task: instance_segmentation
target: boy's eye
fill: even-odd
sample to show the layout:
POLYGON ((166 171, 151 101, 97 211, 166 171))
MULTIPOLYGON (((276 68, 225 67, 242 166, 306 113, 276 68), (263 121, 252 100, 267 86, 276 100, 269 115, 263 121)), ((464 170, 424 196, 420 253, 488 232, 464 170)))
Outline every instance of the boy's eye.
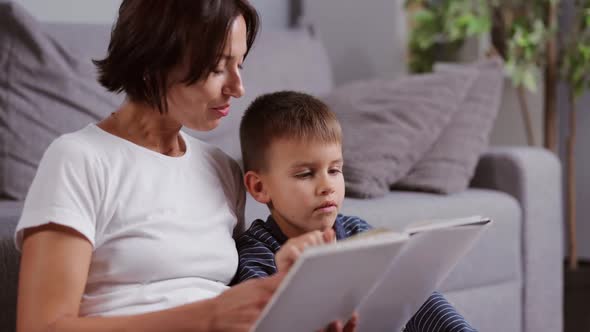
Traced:
POLYGON ((304 172, 295 174, 295 177, 298 178, 302 179, 305 178, 312 176, 312 172, 308 171, 309 172, 304 172))

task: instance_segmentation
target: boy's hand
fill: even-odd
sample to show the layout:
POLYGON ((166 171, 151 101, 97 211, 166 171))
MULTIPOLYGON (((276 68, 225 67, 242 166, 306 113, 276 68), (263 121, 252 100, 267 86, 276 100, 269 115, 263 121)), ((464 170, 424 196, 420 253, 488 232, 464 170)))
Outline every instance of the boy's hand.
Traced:
POLYGON ((275 262, 279 272, 287 272, 305 249, 310 246, 320 245, 322 244, 334 242, 336 238, 334 230, 331 228, 325 231, 313 231, 288 240, 277 253, 275 257, 275 262))
POLYGON ((317 332, 355 332, 358 322, 358 314, 356 311, 351 318, 346 324, 343 328, 342 323, 338 321, 333 322, 324 329, 317 332))

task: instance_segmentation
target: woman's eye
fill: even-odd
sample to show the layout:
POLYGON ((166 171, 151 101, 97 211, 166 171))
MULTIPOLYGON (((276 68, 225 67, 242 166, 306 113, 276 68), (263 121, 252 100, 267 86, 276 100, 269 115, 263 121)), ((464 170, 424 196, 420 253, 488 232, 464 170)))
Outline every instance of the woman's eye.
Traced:
POLYGON ((338 168, 334 168, 336 169, 330 169, 329 173, 330 172, 332 174, 337 174, 342 173, 342 170, 338 168))

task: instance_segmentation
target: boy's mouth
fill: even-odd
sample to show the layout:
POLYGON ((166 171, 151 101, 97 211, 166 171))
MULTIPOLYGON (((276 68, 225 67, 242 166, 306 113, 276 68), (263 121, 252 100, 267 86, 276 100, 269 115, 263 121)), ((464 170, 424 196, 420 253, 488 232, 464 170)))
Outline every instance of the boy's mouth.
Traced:
POLYGON ((324 213, 329 212, 331 212, 337 209, 337 204, 333 201, 328 201, 326 202, 325 202, 316 208, 315 211, 324 212, 324 213))

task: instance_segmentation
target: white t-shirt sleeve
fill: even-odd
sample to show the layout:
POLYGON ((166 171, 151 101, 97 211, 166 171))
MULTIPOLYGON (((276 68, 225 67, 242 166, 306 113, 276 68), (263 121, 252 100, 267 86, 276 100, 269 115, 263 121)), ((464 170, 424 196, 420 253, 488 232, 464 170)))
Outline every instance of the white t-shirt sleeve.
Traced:
POLYGON ((99 159, 88 150, 83 144, 66 135, 59 138, 52 143, 45 152, 33 181, 26 197, 22 214, 16 229, 15 242, 18 249, 22 248, 23 234, 25 229, 51 223, 57 224, 71 228, 77 231, 87 238, 95 248, 96 218, 100 200, 100 184, 99 159))
POLYGON ((236 239, 240 235, 245 231, 245 212, 246 192, 243 181, 243 177, 241 169, 238 163, 232 159, 231 162, 232 170, 234 178, 236 191, 236 209, 237 223, 234 229, 233 235, 236 239))

